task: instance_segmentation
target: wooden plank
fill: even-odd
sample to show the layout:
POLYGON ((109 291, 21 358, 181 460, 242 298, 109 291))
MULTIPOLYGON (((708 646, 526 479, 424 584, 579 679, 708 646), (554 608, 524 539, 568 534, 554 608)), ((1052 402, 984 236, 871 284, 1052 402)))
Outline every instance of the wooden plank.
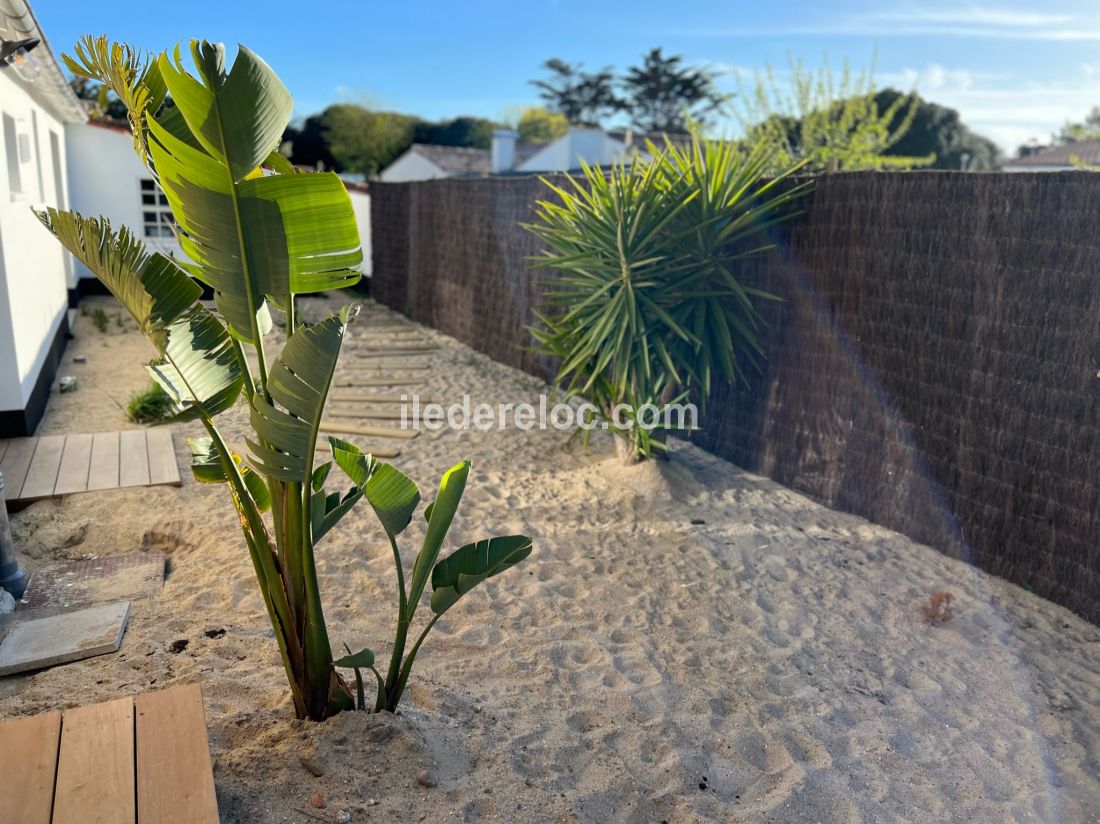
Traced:
POLYGON ((0 462, 0 471, 3 475, 5 480, 5 495, 8 500, 19 500, 21 490, 25 480, 37 443, 37 438, 23 438, 8 441, 8 446, 3 458, 0 462))
POLYGON ((341 421, 322 420, 320 428, 321 431, 339 434, 354 434, 375 437, 405 440, 409 440, 418 436, 418 431, 384 427, 375 427, 341 421))
POLYGON ((411 379, 393 376, 380 376, 367 378, 360 377, 352 378, 334 378, 333 385, 337 387, 375 387, 414 386, 424 384, 422 379, 411 379))
POLYGON ((85 491, 87 489, 93 441, 93 434, 71 434, 66 438, 57 478, 53 494, 62 495, 85 491))
POLYGON ((53 496, 66 438, 63 436, 44 436, 39 439, 21 491, 18 497, 23 500, 29 500, 53 496))
MULTIPOLYGON (((401 453, 400 450, 384 447, 374 447, 357 444, 363 453, 372 455, 377 458, 392 459, 399 457, 401 453)), ((331 456, 331 448, 328 443, 319 441, 317 445, 318 458, 323 461, 329 460, 331 456)))
POLYGON ((189 684, 134 697, 135 719, 137 824, 217 824, 219 819, 200 689, 196 684, 189 684))
POLYGON ((388 347, 380 346, 366 346, 359 350, 356 355, 365 353, 369 353, 374 356, 389 355, 413 355, 436 351, 440 348, 438 345, 429 344, 415 345, 405 345, 403 341, 401 346, 388 347))
MULTIPOLYGON (((349 364, 342 369, 340 377, 356 376, 373 377, 392 374, 394 372, 424 372, 431 368, 430 364, 418 363, 400 363, 359 362, 349 364)), ((424 375, 419 375, 415 377, 423 379, 424 375)), ((408 375, 401 375, 400 377, 414 377, 408 375)))
POLYGON ((171 430, 161 427, 147 430, 147 440, 149 471, 149 483, 154 484, 180 484, 180 475, 171 430))
POLYGON ((120 472, 119 483, 120 487, 144 485, 149 485, 149 475, 148 452, 145 429, 125 430, 120 433, 120 472))
POLYGON ((61 712, 52 712, 39 715, 0 722, 0 748, 4 761, 4 774, 0 786, 0 814, 4 820, 24 824, 50 824, 61 727, 61 712))
POLYGON ((135 805, 134 708, 133 699, 129 697, 65 711, 62 722, 60 753, 57 770, 53 824, 134 824, 136 813, 135 805))
MULTIPOLYGON (((355 360, 390 358, 402 361, 406 358, 417 357, 423 357, 424 352, 391 350, 383 351, 361 351, 354 353, 353 358, 349 358, 349 365, 355 365, 355 360)), ((427 363, 402 363, 394 364, 394 368, 418 370, 426 370, 432 367, 427 363)), ((374 364, 362 368, 385 368, 385 365, 374 364)))
MULTIPOLYGON (((401 421, 403 416, 400 408, 387 410, 367 409, 327 408, 324 415, 336 418, 355 418, 369 420, 401 421)), ((414 418, 410 409, 406 414, 405 420, 411 422, 414 418)))
MULTIPOLYGON (((333 401, 348 402, 377 403, 412 403, 413 394, 362 394, 351 392, 336 392, 330 393, 329 399, 333 401)), ((432 402, 429 396, 420 395, 420 403, 424 404, 432 402)))
POLYGON ((94 433, 87 490, 115 489, 119 487, 120 467, 120 432, 94 433))

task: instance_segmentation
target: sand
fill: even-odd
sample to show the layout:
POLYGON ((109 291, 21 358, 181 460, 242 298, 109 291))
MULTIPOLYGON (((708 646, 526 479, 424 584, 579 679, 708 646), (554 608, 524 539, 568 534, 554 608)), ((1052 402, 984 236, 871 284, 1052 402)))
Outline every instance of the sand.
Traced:
MULTIPOLYGON (((1100 629, 1053 604, 861 518, 835 512, 685 444, 675 444, 671 461, 623 467, 608 437, 597 437, 587 451, 560 432, 428 432, 404 444, 396 463, 430 495, 441 472, 462 457, 474 461, 470 487, 451 533, 454 545, 492 533, 527 532, 536 538, 530 559, 467 596, 437 627, 419 658, 398 716, 345 713, 321 725, 295 721, 277 651, 228 500, 221 488, 196 485, 89 493, 33 505, 12 517, 16 544, 30 569, 50 561, 152 549, 170 553, 171 573, 159 596, 138 600, 120 653, 0 681, 0 717, 14 717, 187 682, 202 684, 222 820, 236 822, 395 821, 609 822, 1100 821, 1100 629), (933 591, 953 594, 953 618, 940 625, 925 624, 921 611, 933 591)), ((387 653, 396 609, 390 551, 372 514, 361 506, 318 546, 320 578, 332 642, 387 653)), ((40 432, 95 431, 127 426, 117 403, 146 382, 140 364, 152 354, 130 324, 99 333, 81 316, 63 368, 82 379, 77 393, 53 396, 40 432), (87 354, 87 366, 71 364, 73 354, 87 354)), ((440 344, 423 389, 437 400, 532 401, 546 386, 425 328, 420 334, 440 344)), ((346 363, 385 314, 375 306, 353 332, 346 363)), ((239 408, 224 416, 232 438, 240 438, 245 415, 239 408)), ((177 448, 183 457, 194 424, 177 427, 177 448)), ((304 311, 321 315, 324 301, 308 301, 304 311)), ((414 547, 420 519, 403 545, 414 547)), ((115 310, 106 298, 85 302, 115 310)))

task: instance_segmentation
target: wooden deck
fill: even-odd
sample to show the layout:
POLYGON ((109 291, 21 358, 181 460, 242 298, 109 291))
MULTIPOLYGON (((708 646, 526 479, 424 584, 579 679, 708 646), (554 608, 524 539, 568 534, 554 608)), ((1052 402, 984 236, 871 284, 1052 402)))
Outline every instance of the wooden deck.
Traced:
POLYGON ((4 756, 4 779, 0 784, 0 820, 31 824, 218 824, 218 812, 199 686, 187 685, 74 709, 0 722, 0 751, 4 756))
POLYGON ((0 470, 5 480, 5 497, 10 503, 26 502, 80 492, 162 484, 181 484, 171 431, 165 428, 150 428, 101 433, 46 436, 0 441, 0 470))

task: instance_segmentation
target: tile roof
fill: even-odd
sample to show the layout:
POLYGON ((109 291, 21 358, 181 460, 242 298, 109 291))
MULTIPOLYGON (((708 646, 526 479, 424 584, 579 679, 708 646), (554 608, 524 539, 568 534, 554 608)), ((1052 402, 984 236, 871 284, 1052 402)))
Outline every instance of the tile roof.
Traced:
POLYGON ((1052 147, 1040 150, 1029 156, 1015 159, 1007 162, 1004 166, 1013 168, 1048 167, 1057 166, 1069 169, 1074 167, 1073 158, 1090 165, 1100 165, 1100 139, 1091 139, 1052 147))
POLYGON ((430 161, 440 169, 445 172, 452 175, 486 175, 490 173, 490 151, 482 149, 414 143, 410 148, 430 161))
MULTIPOLYGON (((490 175, 491 171, 491 151, 484 149, 415 143, 409 149, 422 155, 446 173, 456 176, 490 175)), ((516 143, 514 151, 514 166, 518 166, 545 147, 546 144, 516 143)))

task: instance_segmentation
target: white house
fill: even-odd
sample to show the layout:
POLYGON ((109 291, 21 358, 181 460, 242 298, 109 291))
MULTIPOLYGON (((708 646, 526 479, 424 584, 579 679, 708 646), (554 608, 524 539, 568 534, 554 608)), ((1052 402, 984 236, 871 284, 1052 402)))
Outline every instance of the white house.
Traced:
POLYGON ((634 141, 630 133, 612 134, 597 128, 572 127, 561 138, 542 144, 519 143, 517 133, 508 129, 494 131, 490 150, 415 143, 380 173, 379 178, 385 182, 408 182, 450 177, 483 176, 493 174, 519 174, 570 171, 579 169, 582 161, 590 165, 607 166, 635 152, 645 153, 634 141))
POLYGON ((1072 143, 1034 149, 1022 156, 1006 162, 1003 167, 1004 172, 1036 172, 1069 171, 1079 169, 1081 165, 1094 166, 1100 165, 1100 139, 1092 139, 1072 143))
MULTIPOLYGON (((128 124, 94 118, 85 122, 67 124, 66 131, 70 193, 70 208, 85 215, 102 215, 115 226, 127 226, 151 250, 178 257, 182 254, 174 233, 171 213, 167 200, 134 150, 133 140, 128 124)), ((78 282, 74 286, 82 293, 95 276, 80 263, 76 262, 78 282)))
POLYGON ((69 208, 65 128, 67 124, 84 122, 84 109, 71 90, 30 9, 23 0, 0 0, 0 60, 8 59, 0 72, 0 134, 3 156, 0 166, 0 437, 31 434, 43 412, 67 335, 68 289, 75 287, 75 273, 70 257, 32 214, 30 206, 69 208), (13 47, 22 40, 27 42, 23 52, 13 47))

